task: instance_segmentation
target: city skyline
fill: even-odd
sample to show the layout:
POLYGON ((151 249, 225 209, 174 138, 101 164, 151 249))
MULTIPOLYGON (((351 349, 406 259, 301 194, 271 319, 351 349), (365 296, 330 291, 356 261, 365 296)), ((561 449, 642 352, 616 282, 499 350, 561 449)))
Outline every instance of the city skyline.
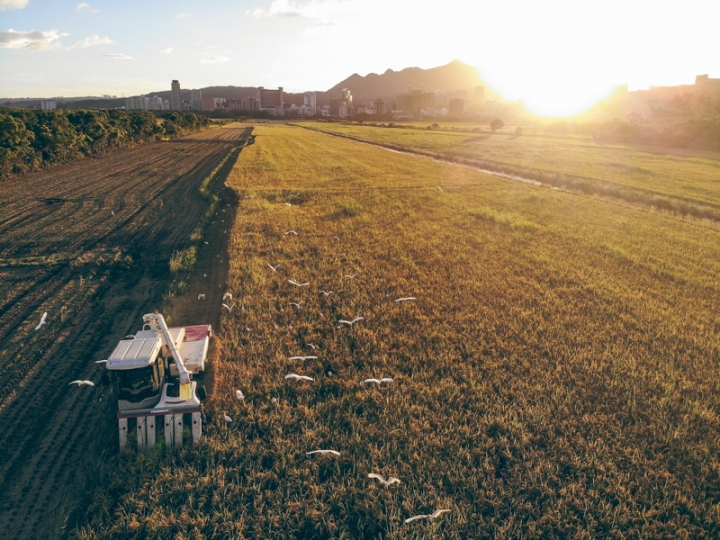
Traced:
POLYGON ((167 80, 180 79, 185 89, 218 85, 284 87, 286 92, 323 91, 354 73, 364 75, 415 66, 427 69, 457 59, 474 66, 491 87, 508 100, 522 99, 531 110, 541 114, 571 114, 582 110, 624 83, 635 89, 656 85, 692 84, 697 73, 720 77, 720 39, 713 28, 717 6, 712 2, 701 0, 685 4, 677 1, 589 2, 511 0, 503 3, 450 0, 441 4, 425 1, 384 3, 377 0, 316 0, 292 2, 288 0, 223 0, 202 4, 187 1, 150 3, 94 1, 68 1, 0 0, 0 93, 4 98, 116 94, 139 95, 167 88, 167 80))

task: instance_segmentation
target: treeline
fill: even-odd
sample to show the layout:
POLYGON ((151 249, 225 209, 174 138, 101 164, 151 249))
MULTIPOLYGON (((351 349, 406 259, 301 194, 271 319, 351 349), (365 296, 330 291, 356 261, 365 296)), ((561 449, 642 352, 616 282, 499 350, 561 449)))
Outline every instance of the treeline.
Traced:
POLYGON ((57 110, 47 111, 20 109, 0 109, 0 177, 17 174, 68 161, 80 156, 87 156, 126 146, 176 137, 196 131, 209 124, 209 118, 194 113, 176 112, 160 116, 148 111, 102 110, 57 110))
POLYGON ((602 122, 588 122, 556 121, 537 128, 541 132, 559 135, 573 135, 590 136, 598 142, 607 142, 653 144, 689 148, 720 150, 720 115, 706 117, 675 119, 657 119, 633 118, 623 119, 617 118, 602 122))

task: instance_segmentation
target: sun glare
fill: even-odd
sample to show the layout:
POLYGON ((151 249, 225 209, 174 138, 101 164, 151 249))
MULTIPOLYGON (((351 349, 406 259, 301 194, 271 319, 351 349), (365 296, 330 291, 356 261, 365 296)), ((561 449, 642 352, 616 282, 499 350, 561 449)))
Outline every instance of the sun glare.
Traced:
POLYGON ((556 117, 573 116, 584 112, 610 95, 622 82, 609 82, 609 78, 594 77, 561 73, 561 69, 550 70, 546 65, 544 72, 516 69, 478 69, 479 74, 490 89, 499 95, 502 101, 521 101, 530 112, 541 116, 556 117))
POLYGON ((578 83, 570 88, 555 84, 535 86, 526 90, 521 98, 527 109, 538 115, 552 117, 560 117, 571 116, 583 113, 611 93, 612 88, 599 88, 592 84, 583 85, 579 80, 578 83))

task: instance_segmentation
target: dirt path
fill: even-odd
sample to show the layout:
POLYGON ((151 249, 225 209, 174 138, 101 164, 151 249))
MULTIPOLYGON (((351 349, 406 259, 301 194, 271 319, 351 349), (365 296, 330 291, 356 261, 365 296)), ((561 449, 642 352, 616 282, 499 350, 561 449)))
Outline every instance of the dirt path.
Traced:
POLYGON ((233 300, 222 300, 227 291, 225 285, 228 272, 228 242, 231 226, 235 219, 238 202, 237 195, 233 190, 226 188, 221 191, 221 200, 216 214, 207 229, 204 242, 199 247, 196 268, 188 282, 188 292, 182 296, 173 298, 164 305, 164 311, 171 325, 178 326, 197 324, 211 324, 214 330, 218 332, 221 311, 223 310, 222 303, 232 306, 233 300), (202 301, 197 298, 200 294, 206 295, 202 301))

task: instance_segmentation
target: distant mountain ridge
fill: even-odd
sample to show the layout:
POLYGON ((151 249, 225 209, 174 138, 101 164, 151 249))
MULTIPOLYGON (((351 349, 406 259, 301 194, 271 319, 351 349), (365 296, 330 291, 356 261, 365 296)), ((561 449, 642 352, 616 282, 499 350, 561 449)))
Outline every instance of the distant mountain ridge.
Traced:
POLYGON ((407 68, 400 71, 387 70, 382 74, 371 73, 365 76, 354 74, 342 81, 323 93, 327 99, 338 94, 344 87, 351 91, 354 102, 362 102, 380 98, 389 99, 408 92, 409 87, 414 90, 423 89, 427 92, 438 91, 439 94, 450 95, 467 93, 479 86, 486 86, 486 96, 494 95, 474 68, 458 60, 454 60, 446 65, 428 69, 413 67, 407 68))
MULTIPOLYGON (((436 92, 445 98, 456 97, 471 98, 477 86, 485 86, 485 97, 492 99, 498 96, 487 87, 475 68, 458 60, 454 60, 446 65, 428 69, 412 67, 397 71, 390 69, 381 74, 371 73, 365 76, 355 73, 326 91, 317 91, 317 100, 319 105, 326 105, 345 88, 349 89, 356 104, 382 98, 390 100, 407 93, 409 88, 416 90, 423 89, 427 92, 436 92)), ((257 96, 258 87, 214 86, 200 88, 203 97, 233 100, 257 96)), ((285 93, 285 102, 299 105, 303 104, 303 93, 285 93)), ((169 100, 171 91, 167 90, 152 92, 143 95, 153 95, 169 100)), ((21 104, 20 99, 13 106, 39 106, 39 100, 44 98, 28 99, 26 105, 21 104)), ((100 100, 100 98, 70 98, 63 100, 59 98, 51 98, 66 102, 100 100)), ((119 98, 108 102, 107 107, 123 106, 126 98, 119 98)), ((181 99, 189 102, 192 90, 182 88, 181 99)))
MULTIPOLYGON (((475 68, 458 60, 454 60, 446 65, 428 69, 412 67, 397 71, 389 69, 382 74, 371 73, 365 76, 355 73, 324 92, 317 91, 317 100, 320 105, 329 104, 331 98, 337 96, 345 87, 352 93, 354 103, 361 103, 379 98, 392 99, 407 93, 410 87, 414 90, 423 89, 428 92, 438 91, 439 94, 447 97, 460 96, 470 97, 477 86, 485 86, 485 98, 498 97, 487 86, 475 68)), ((257 87, 214 86, 200 89, 204 97, 214 97, 230 99, 240 99, 244 97, 257 96, 257 87)), ((303 101, 303 93, 285 93, 285 102, 301 105, 303 101)), ((181 90, 182 100, 190 100, 190 90, 181 90)), ((169 100, 170 90, 154 93, 169 100)))

